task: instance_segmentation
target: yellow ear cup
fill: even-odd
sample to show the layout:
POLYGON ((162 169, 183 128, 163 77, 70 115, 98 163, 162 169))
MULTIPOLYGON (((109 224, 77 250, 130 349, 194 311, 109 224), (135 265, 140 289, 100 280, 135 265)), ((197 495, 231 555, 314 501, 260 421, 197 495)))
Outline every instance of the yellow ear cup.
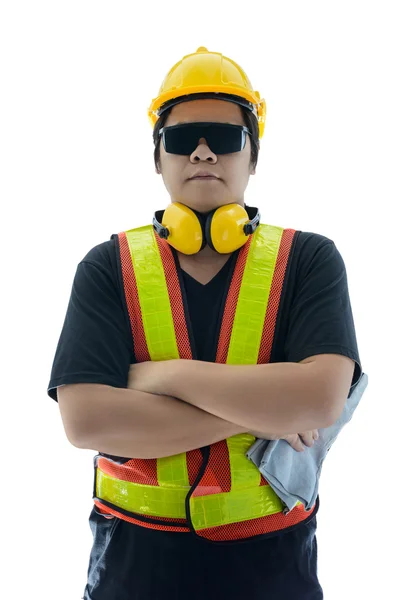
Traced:
POLYGON ((177 250, 188 255, 194 254, 199 252, 203 244, 203 233, 201 224, 196 214, 188 207, 180 203, 176 202, 169 205, 165 210, 162 219, 162 225, 168 229, 169 235, 166 241, 177 250))
POLYGON ((247 241, 248 237, 244 232, 244 225, 249 222, 250 218, 245 208, 238 204, 233 203, 228 205, 222 206, 217 209, 211 218, 211 222, 206 228, 207 241, 218 253, 225 254, 233 252, 244 245, 247 241))

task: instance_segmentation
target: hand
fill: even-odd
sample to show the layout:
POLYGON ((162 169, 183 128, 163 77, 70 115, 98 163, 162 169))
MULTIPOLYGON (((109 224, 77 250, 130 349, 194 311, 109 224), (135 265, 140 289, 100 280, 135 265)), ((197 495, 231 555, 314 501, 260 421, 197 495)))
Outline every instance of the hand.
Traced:
POLYGON ((250 431, 250 433, 256 437, 263 439, 272 440, 283 439, 287 441, 296 451, 302 452, 305 448, 303 442, 307 446, 311 447, 313 445, 314 441, 318 439, 319 435, 318 431, 317 429, 311 430, 298 434, 289 434, 285 436, 281 437, 274 435, 268 434, 261 432, 256 432, 250 431))
POLYGON ((290 434, 281 438, 287 441, 296 451, 303 452, 305 448, 303 442, 306 446, 311 447, 318 438, 319 434, 317 429, 313 430, 309 430, 305 432, 298 434, 290 434))

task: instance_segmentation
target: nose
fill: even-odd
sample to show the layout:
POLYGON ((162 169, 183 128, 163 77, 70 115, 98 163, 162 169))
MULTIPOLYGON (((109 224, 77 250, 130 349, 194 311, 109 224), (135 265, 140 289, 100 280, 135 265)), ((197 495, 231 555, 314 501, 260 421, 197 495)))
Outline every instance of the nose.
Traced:
POLYGON ((217 157, 212 151, 209 147, 205 138, 204 137, 199 139, 199 144, 190 157, 190 160, 195 161, 198 159, 203 160, 211 161, 212 162, 217 160, 217 157))

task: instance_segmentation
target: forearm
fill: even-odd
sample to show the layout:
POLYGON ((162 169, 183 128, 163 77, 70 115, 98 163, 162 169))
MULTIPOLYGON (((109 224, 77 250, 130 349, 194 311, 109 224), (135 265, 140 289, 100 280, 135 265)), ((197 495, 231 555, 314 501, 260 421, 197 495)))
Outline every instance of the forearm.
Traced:
POLYGON ((292 433, 327 427, 330 419, 329 401, 324 377, 314 364, 282 363, 255 365, 228 365, 197 361, 180 361, 170 364, 170 376, 164 377, 164 387, 162 391, 229 421, 238 423, 249 430, 270 431, 280 436, 292 433))
POLYGON ((246 431, 244 427, 227 421, 196 407, 172 397, 151 394, 132 389, 111 387, 102 385, 99 391, 89 398, 90 408, 90 417, 86 432, 78 447, 94 450, 116 456, 147 459, 169 456, 206 446, 246 431))

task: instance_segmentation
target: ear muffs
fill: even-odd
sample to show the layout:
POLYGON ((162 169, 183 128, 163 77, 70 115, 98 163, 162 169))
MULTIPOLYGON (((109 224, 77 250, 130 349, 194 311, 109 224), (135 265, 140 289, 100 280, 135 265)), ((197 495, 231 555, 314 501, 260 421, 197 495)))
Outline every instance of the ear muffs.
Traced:
POLYGON ((249 235, 258 227, 261 218, 258 209, 249 207, 248 211, 256 213, 252 219, 245 208, 237 204, 230 204, 219 207, 206 215, 199 213, 180 203, 171 203, 164 211, 157 211, 153 219, 153 225, 160 237, 166 239, 168 243, 181 253, 189 255, 198 253, 205 247, 206 243, 217 252, 223 254, 232 253, 246 243, 249 235))
POLYGON ((206 239, 209 246, 217 252, 223 254, 231 253, 243 246, 247 242, 248 236, 245 232, 245 226, 250 220, 249 216, 245 208, 238 204, 231 204, 222 206, 216 209, 209 214, 206 221, 205 230, 206 239))
POLYGON ((161 238, 167 239, 167 242, 177 250, 188 255, 195 254, 201 251, 206 245, 206 240, 203 231, 203 225, 197 214, 190 208, 180 203, 176 202, 171 204, 163 211, 157 211, 153 220, 153 224, 155 229, 161 238))

